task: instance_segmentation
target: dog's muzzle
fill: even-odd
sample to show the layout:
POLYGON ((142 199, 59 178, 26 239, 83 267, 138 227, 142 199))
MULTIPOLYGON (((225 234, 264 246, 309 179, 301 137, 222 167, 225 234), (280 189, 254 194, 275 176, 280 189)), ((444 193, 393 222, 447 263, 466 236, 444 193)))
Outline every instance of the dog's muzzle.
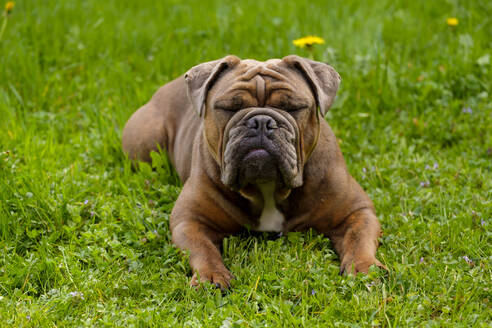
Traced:
POLYGON ((238 111, 231 119, 224 130, 224 139, 221 172, 221 181, 234 190, 239 190, 249 184, 253 185, 272 181, 290 189, 302 185, 302 171, 299 154, 299 132, 296 122, 293 117, 286 112, 270 108, 249 108, 238 111))

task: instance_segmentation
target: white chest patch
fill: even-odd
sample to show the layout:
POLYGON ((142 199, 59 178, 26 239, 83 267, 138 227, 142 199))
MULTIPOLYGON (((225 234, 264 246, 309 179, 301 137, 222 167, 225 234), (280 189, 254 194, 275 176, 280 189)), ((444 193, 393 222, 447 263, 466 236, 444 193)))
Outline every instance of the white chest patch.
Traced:
POLYGON ((283 229, 283 224, 285 219, 283 214, 276 208, 274 198, 275 182, 259 185, 259 187, 263 195, 264 203, 264 207, 260 217, 258 227, 253 230, 260 231, 270 231, 281 232, 283 229))

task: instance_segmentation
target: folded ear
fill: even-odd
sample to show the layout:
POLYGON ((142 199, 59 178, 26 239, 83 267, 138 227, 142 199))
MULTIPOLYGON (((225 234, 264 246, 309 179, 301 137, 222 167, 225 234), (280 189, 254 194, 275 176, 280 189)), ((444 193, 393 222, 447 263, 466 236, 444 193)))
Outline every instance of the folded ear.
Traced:
POLYGON ((327 64, 311 60, 294 55, 290 55, 283 58, 282 60, 289 65, 301 72, 310 84, 315 96, 317 104, 319 107, 322 115, 324 116, 333 102, 341 80, 341 78, 334 68, 327 64))
POLYGON ((196 112, 202 117, 205 113, 205 105, 207 94, 210 89, 220 74, 223 71, 239 63, 240 59, 232 54, 221 59, 200 64, 191 68, 184 76, 186 83, 188 96, 196 112))

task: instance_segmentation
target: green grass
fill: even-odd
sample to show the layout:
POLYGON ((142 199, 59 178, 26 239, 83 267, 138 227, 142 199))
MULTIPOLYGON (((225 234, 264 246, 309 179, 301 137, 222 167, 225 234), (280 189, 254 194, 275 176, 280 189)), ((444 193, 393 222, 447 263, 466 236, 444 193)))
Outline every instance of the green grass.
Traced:
POLYGON ((135 1, 17 1, 0 44, 0 326, 168 326, 211 327, 333 326, 348 327, 370 326, 491 327, 492 132, 491 69, 492 2, 488 1, 405 1, 401 0, 347 1, 135 1), (384 231, 377 257, 390 268, 389 274, 376 270, 365 276, 338 277, 339 262, 328 240, 312 232, 303 234, 239 236, 224 241, 224 264, 237 276, 231 292, 225 295, 210 287, 196 291, 187 287, 191 274, 187 260, 170 244, 169 213, 181 187, 163 157, 155 156, 154 171, 148 164, 133 173, 120 148, 121 129, 131 113, 148 100, 159 86, 179 76, 194 64, 231 54, 260 60, 292 54, 309 55, 291 44, 291 40, 309 34, 320 35, 327 43, 314 49, 314 59, 330 62, 343 78, 336 102, 326 117, 340 141, 350 171, 373 199, 384 231), (446 25, 447 17, 458 17, 459 25, 453 28, 446 25))

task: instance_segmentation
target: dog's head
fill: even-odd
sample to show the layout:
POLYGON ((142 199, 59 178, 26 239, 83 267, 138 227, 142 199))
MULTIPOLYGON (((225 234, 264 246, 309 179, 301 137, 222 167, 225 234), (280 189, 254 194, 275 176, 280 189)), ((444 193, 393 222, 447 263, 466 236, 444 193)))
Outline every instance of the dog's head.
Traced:
POLYGON ((273 182, 285 189, 291 189, 301 186, 303 182, 303 167, 316 145, 319 134, 319 122, 333 102, 340 80, 338 73, 330 66, 326 64, 291 55, 281 59, 274 59, 263 62, 252 60, 241 60, 234 56, 228 56, 220 60, 204 63, 190 69, 185 76, 189 97, 196 111, 204 120, 204 134, 209 149, 220 167, 222 182, 234 190, 240 190, 250 185, 273 182))

